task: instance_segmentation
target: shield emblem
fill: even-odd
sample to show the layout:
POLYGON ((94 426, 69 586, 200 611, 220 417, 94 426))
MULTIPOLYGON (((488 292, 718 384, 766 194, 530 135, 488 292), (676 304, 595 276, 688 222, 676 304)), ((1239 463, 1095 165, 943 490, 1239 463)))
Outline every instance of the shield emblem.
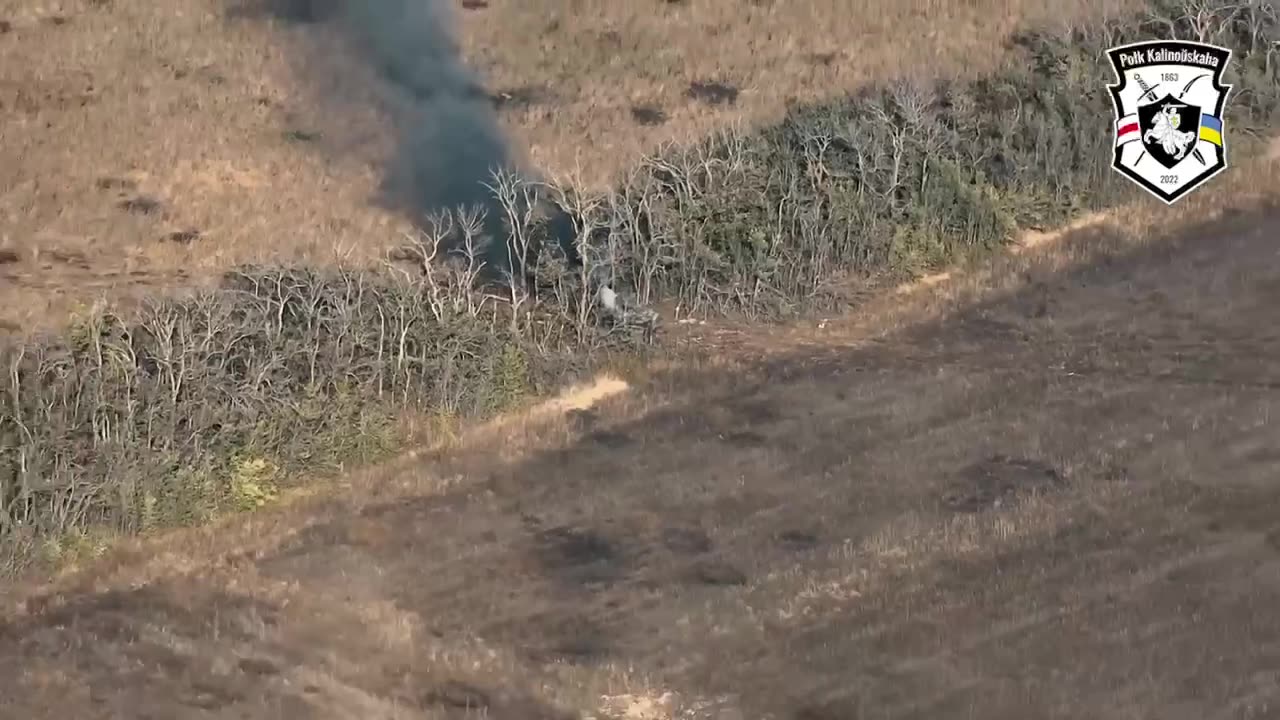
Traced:
POLYGON ((1142 142, 1148 154, 1166 168, 1171 169, 1180 164, 1195 147, 1195 142, 1198 138, 1201 121, 1201 108, 1179 101, 1171 95, 1167 94, 1158 101, 1138 107, 1139 124, 1143 132, 1142 142))
POLYGON ((1171 205, 1228 167, 1222 117, 1230 88, 1221 81, 1231 54, 1230 49, 1189 41, 1150 41, 1112 48, 1108 52, 1118 83, 1109 86, 1115 111, 1115 152, 1111 167, 1166 203, 1171 205))

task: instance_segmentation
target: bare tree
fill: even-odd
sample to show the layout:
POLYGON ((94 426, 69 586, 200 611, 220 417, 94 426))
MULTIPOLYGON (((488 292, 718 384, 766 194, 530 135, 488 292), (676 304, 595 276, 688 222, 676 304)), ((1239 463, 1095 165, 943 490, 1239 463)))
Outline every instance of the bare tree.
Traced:
POLYGON ((500 169, 493 172, 493 184, 485 184, 493 193, 503 213, 506 227, 505 250, 507 264, 501 271, 506 281, 511 314, 510 319, 512 332, 518 332, 521 313, 530 298, 525 274, 533 247, 538 199, 535 184, 512 171, 500 169))

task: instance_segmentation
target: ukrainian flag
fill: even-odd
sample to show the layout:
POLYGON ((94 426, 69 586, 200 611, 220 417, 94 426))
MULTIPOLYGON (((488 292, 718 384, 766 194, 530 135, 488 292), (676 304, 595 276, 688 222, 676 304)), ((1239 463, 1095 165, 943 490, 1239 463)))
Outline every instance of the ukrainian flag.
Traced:
POLYGON ((1205 114, 1201 118, 1201 123, 1199 131, 1199 137, 1200 139, 1221 147, 1223 143, 1222 138, 1222 119, 1205 114))

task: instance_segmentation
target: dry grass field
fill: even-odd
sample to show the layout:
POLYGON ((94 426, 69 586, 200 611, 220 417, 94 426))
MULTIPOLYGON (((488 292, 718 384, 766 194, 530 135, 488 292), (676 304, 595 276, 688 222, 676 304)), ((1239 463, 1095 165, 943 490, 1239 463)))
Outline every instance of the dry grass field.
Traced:
MULTIPOLYGON (((1272 718, 1280 708, 1280 529, 1276 516, 1280 336, 1269 322, 1280 285, 1275 238, 1280 222, 1274 200, 1249 201, 1188 226, 1153 220, 1147 233, 1106 221, 911 293, 819 332, 795 330, 788 342, 756 345, 751 358, 653 372, 594 408, 508 421, 456 448, 418 455, 350 477, 340 488, 207 528, 125 543, 77 572, 3 592, 6 624, 0 626, 0 714, 9 718, 508 718, 713 719, 1004 718, 1272 718)), ((1232 188, 1275 185, 1277 166, 1237 176, 1232 188)), ((1184 214, 1205 217, 1211 203, 1199 202, 1184 214)))
MULTIPOLYGON (((206 525, 91 546, 0 588, 0 718, 387 720, 877 720, 937 719, 1257 720, 1280 717, 1280 413, 1280 154, 1244 159, 1173 211, 1145 199, 829 318, 766 329, 725 322, 677 326, 668 358, 537 412, 509 415, 458 437, 206 525)), ((245 260, 373 258, 412 226, 380 199, 403 108, 366 70, 319 44, 330 30, 246 8, 177 0, 165 6, 122 0, 35 5, 0 0, 0 321, 23 329, 58 320, 76 303, 185 288, 245 260)), ((543 170, 603 185, 654 146, 776 116, 789 101, 845 92, 886 74, 973 72, 1000 61, 999 35, 1020 20, 1113 12, 1120 3, 742 1, 468 0, 457 11, 459 46, 499 99, 494 109, 516 152, 543 170), (718 83, 738 92, 717 105, 689 95, 690 83, 718 83)))
MULTIPOLYGON (((394 129, 402 99, 351 57, 326 25, 294 22, 244 0, 172 0, 161 6, 141 0, 68 0, 40 3, 0 1, 0 194, 0 329, 21 330, 63 321, 80 303, 136 299, 144 294, 190 286, 239 263, 279 260, 325 263, 338 257, 371 262, 413 228, 404 217, 378 200, 397 145, 394 129)), ((496 99, 491 110, 517 156, 550 175, 579 178, 584 186, 603 186, 664 142, 689 142, 730 123, 751 124, 777 117, 790 99, 808 100, 852 91, 870 81, 915 73, 962 74, 980 71, 999 60, 1002 36, 1022 20, 1070 20, 1132 5, 1119 0, 967 0, 749 2, 737 0, 616 2, 603 0, 479 0, 447 8, 461 60, 496 99)))

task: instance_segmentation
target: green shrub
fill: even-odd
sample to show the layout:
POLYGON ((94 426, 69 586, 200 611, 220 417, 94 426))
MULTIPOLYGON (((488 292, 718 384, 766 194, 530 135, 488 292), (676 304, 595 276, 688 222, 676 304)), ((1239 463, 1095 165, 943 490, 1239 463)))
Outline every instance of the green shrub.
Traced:
POLYGON ((264 506, 277 498, 279 492, 278 479, 281 470, 273 463, 263 457, 254 457, 250 458, 234 457, 231 462, 230 487, 231 500, 235 508, 241 511, 250 511, 264 506))
POLYGON ((525 352, 516 344, 506 344, 492 358, 489 371, 491 379, 490 383, 491 393, 489 408, 493 413, 517 407, 530 393, 529 362, 525 352))

